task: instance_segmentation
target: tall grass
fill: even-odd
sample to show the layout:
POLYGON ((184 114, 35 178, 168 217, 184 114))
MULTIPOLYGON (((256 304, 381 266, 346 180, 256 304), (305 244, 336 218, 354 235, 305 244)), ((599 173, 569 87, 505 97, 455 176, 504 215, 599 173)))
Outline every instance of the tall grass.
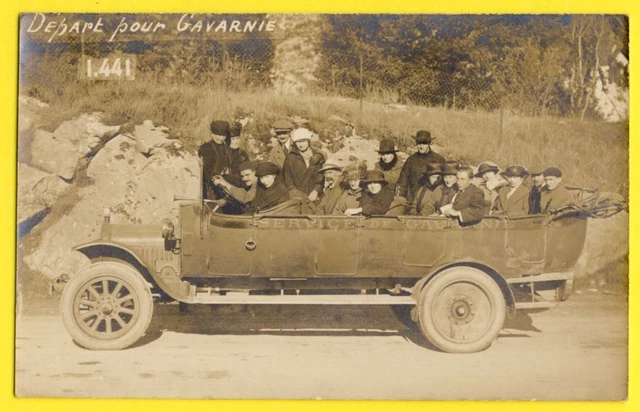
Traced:
POLYGON ((322 134, 332 130, 345 130, 332 116, 338 116, 354 125, 356 134, 368 138, 394 138, 400 149, 411 150, 412 136, 419 129, 430 130, 448 158, 457 159, 472 165, 489 159, 504 167, 511 164, 531 165, 540 163, 557 166, 563 170, 565 183, 616 191, 628 195, 628 123, 609 123, 549 117, 530 118, 507 113, 500 113, 408 106, 403 110, 365 101, 361 108, 359 100, 321 95, 281 95, 269 89, 247 86, 246 90, 227 90, 218 83, 200 86, 141 79, 134 82, 117 82, 71 83, 49 98, 50 107, 41 113, 39 126, 52 131, 63 121, 85 112, 104 112, 106 121, 113 124, 138 123, 148 119, 159 125, 167 126, 172 134, 183 141, 188 148, 194 148, 208 138, 208 125, 212 119, 230 119, 248 116, 254 119, 244 131, 259 139, 268 140, 271 122, 279 118, 296 116, 307 120, 309 128, 322 134))

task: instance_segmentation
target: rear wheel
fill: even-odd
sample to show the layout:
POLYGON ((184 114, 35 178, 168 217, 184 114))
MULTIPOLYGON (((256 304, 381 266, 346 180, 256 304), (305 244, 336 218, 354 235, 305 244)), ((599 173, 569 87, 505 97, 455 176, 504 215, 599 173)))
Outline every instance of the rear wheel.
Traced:
POLYGON ((455 267, 441 272, 433 279, 427 283, 421 293, 418 305, 418 317, 421 330, 426 338, 437 347, 445 352, 458 353, 469 353, 481 351, 491 345, 504 325, 506 313, 506 303, 501 290, 492 278, 480 270, 468 267, 455 267))
POLYGON ((143 336, 150 323, 153 311, 153 300, 150 290, 141 274, 131 267, 118 262, 100 262, 86 267, 74 275, 64 289, 61 300, 61 312, 64 325, 74 341, 85 348, 95 350, 114 350, 123 349, 130 346, 143 336))

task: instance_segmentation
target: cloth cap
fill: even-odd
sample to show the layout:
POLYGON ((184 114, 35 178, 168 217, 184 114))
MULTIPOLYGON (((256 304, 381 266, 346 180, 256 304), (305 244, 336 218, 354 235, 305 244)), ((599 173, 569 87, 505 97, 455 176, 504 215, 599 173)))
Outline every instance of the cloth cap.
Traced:
POLYGON ((543 171, 543 175, 546 177, 550 176, 557 177, 562 177, 562 173, 558 168, 554 167, 549 167, 543 171))
POLYGON ((279 130, 286 131, 290 131, 294 129, 294 125, 290 122, 286 120, 278 120, 273 123, 272 128, 276 131, 281 131, 279 130))
POLYGON ((530 175, 538 175, 543 174, 543 173, 546 168, 546 167, 541 164, 538 164, 534 166, 529 168, 528 170, 529 170, 530 175))
POLYGON ((412 137, 416 140, 416 144, 430 144, 434 138, 432 137, 430 132, 425 130, 421 130, 416 133, 416 135, 412 137))
POLYGON ((255 168, 255 172, 257 177, 260 177, 273 174, 276 175, 280 172, 280 168, 278 166, 271 162, 260 162, 255 168))
POLYGON ((241 172, 245 170, 251 170, 256 171, 256 169, 257 163, 253 161, 245 161, 239 165, 239 171, 241 172))
POLYGON ((300 128, 292 131, 291 136, 292 143, 301 140, 311 140, 312 135, 311 131, 305 128, 300 128))
POLYGON ((230 124, 226 121, 216 120, 212 122, 211 121, 210 127, 211 133, 218 135, 227 137, 230 136, 230 124))

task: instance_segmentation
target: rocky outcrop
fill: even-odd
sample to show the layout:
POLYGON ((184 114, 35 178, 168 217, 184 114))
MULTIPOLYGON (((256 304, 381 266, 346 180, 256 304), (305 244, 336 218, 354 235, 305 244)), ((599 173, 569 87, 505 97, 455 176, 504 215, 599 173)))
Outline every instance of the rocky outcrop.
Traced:
POLYGON ((32 165, 51 174, 55 174, 68 181, 74 180, 80 160, 96 153, 105 143, 118 134, 120 126, 107 126, 102 124, 99 112, 91 114, 84 114, 72 120, 64 122, 52 133, 42 130, 35 131, 30 147, 32 165))
POLYGON ((17 194, 18 198, 17 211, 17 219, 19 227, 35 217, 47 212, 59 197, 65 193, 69 186, 59 177, 34 168, 20 162, 18 169, 18 179, 17 194))
MULTIPOLYGON (((24 262, 33 270, 51 278, 63 273, 72 274, 89 262, 78 252, 71 252, 72 247, 98 237, 106 212, 110 217, 112 223, 159 223, 165 218, 177 219, 178 205, 173 195, 197 198, 199 193, 199 167, 196 155, 182 151, 179 142, 167 138, 166 129, 153 127, 152 122, 146 122, 129 134, 121 134, 109 140, 90 158, 90 162, 82 172, 86 177, 82 185, 75 183, 70 186, 76 199, 64 213, 51 213, 43 223, 47 228, 33 235, 38 237, 37 242, 26 238, 28 244, 34 244, 29 250, 21 250, 24 262)), ((85 143, 78 143, 82 147, 90 147, 85 143)))

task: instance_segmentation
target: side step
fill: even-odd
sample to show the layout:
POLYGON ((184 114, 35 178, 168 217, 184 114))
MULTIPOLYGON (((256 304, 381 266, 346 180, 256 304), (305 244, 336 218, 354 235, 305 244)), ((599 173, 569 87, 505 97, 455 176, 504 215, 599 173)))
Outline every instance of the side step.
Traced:
POLYGON ((375 295, 359 294, 345 295, 252 295, 240 293, 228 293, 225 295, 202 293, 204 294, 196 294, 191 303, 200 304, 252 304, 263 305, 267 304, 280 305, 415 305, 415 301, 409 296, 375 295))

